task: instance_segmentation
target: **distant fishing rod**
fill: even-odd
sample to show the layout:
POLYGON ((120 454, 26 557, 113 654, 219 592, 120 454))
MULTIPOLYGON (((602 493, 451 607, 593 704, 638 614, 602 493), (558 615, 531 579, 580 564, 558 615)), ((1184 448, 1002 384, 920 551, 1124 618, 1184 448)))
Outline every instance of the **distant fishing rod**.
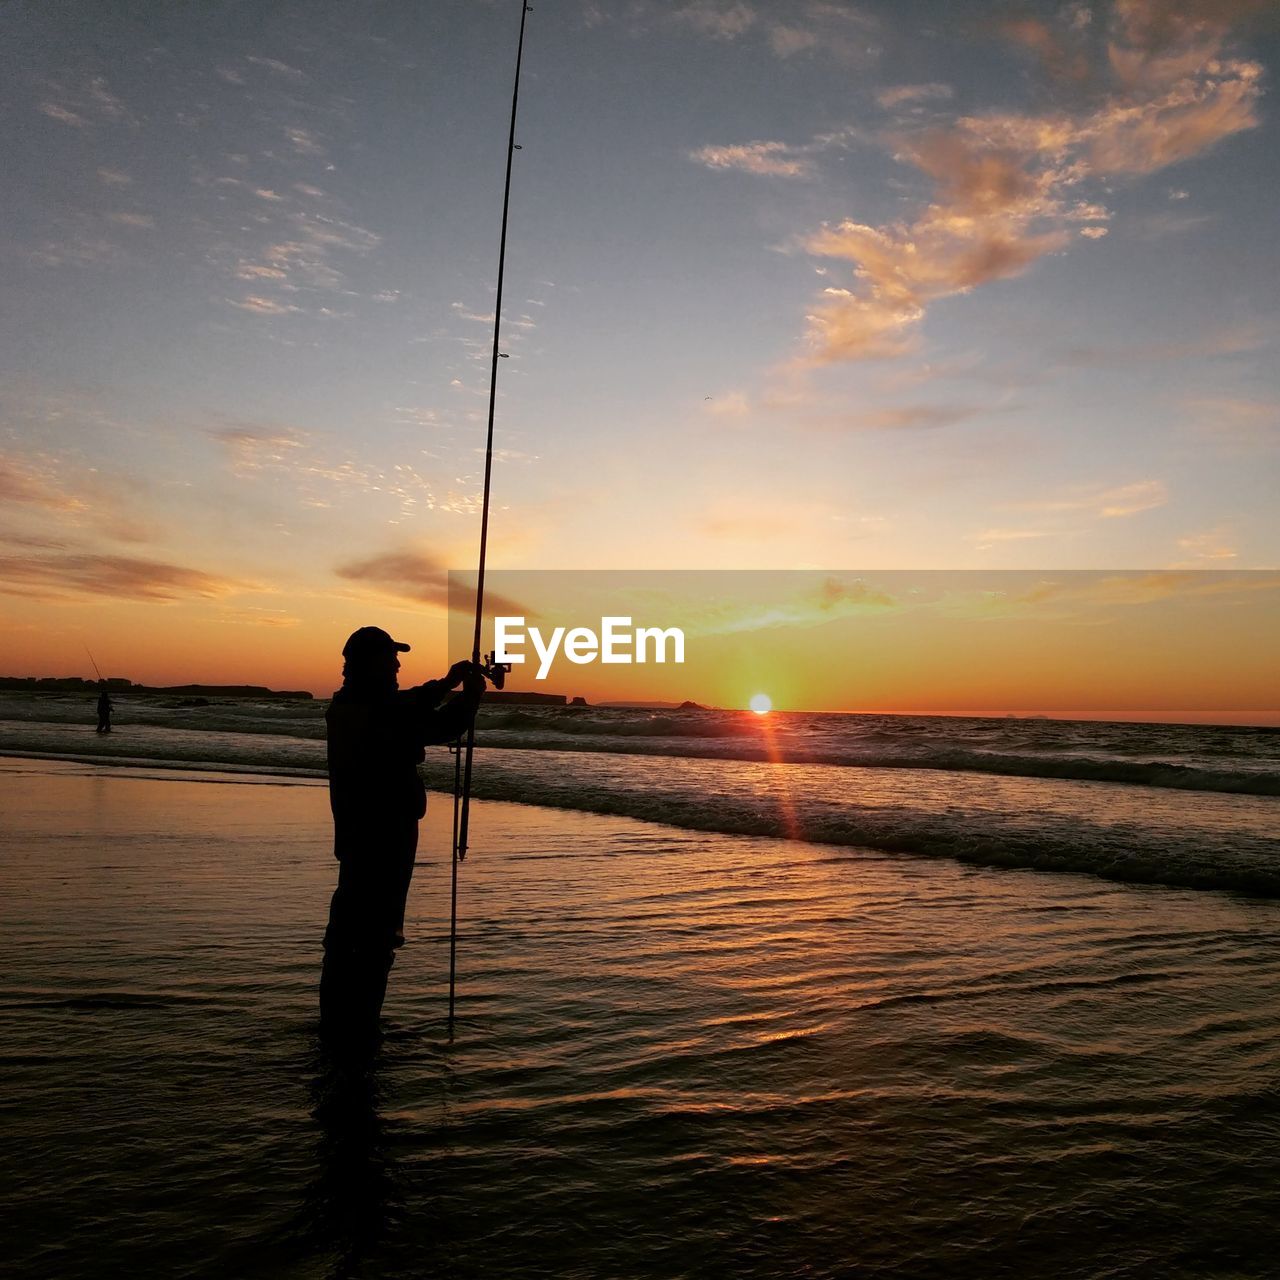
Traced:
POLYGON ((90 650, 86 644, 85 649, 93 666, 98 679, 100 683, 104 680, 90 650))
MULTIPOLYGON (((523 46, 527 15, 532 7, 521 0, 521 16, 512 96, 497 275, 487 431, 477 577, 472 660, 497 687, 501 688, 508 667, 496 661, 495 654, 482 658, 481 645, 497 385, 499 360, 506 357, 500 350, 503 292, 510 194, 514 152, 520 148, 515 141, 515 136, 523 46)), ((465 744, 456 748, 453 822, 448 1029, 452 1032, 455 1008, 458 868, 467 851, 475 731, 474 720, 466 733, 465 744)))

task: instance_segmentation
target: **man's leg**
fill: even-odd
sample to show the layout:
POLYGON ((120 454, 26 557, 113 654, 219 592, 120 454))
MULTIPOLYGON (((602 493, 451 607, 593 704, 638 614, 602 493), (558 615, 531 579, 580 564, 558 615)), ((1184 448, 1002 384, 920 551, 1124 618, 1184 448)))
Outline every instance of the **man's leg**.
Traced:
POLYGON ((417 821, 382 833, 376 844, 348 853, 340 864, 339 882, 332 899, 320 988, 322 1031, 326 1034, 363 1039, 376 1037, 388 976, 394 960, 395 949, 403 943, 403 920, 416 849, 417 821))

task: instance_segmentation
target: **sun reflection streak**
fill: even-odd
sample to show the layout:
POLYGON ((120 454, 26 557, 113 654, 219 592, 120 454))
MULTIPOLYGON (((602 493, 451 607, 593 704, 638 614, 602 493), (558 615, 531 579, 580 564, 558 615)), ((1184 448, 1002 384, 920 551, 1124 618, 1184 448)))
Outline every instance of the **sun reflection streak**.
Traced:
POLYGON ((792 771, 787 768, 777 738, 773 714, 753 715, 762 730, 761 740, 771 765, 775 766, 774 773, 780 783, 776 793, 779 814, 787 837, 794 840, 800 840, 804 838, 792 792, 792 771))

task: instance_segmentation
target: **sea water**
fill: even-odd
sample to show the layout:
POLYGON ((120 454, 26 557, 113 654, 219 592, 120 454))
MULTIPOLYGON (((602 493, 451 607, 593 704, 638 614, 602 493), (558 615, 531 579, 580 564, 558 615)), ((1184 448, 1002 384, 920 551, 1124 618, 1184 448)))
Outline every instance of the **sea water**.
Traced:
MULTIPOLYGON (((385 1015, 387 1038, 371 1071, 338 1072, 319 1054, 315 1036, 319 941, 334 874, 325 788, 315 779, 17 759, 0 761, 0 1161, 5 1273, 18 1276, 669 1277, 1264 1278, 1280 1250, 1280 904, 1257 895, 1145 885, 768 835, 729 835, 618 816, 480 801, 460 885, 459 1008, 452 1038, 446 1028, 449 803, 432 799, 385 1015)), ((542 760, 544 786, 584 754, 524 747, 484 755, 484 762, 542 760)), ((1133 789, 1130 783, 1035 781, 1056 788, 1064 829, 1090 812, 1068 799, 1070 787, 1133 789)), ((1010 778, 966 773, 958 811, 1010 778)), ((707 782, 744 781, 759 763, 715 760, 707 782)), ((126 721, 110 746, 122 755, 145 737, 126 721)), ((1275 799, 1200 792, 1201 801, 1257 806, 1275 799)), ((196 730, 149 725, 153 745, 196 730)), ((315 750, 315 739, 283 734, 285 751, 315 750)), ((645 756, 655 780, 676 758, 645 756)), ((945 774, 909 769, 884 772, 919 781, 945 774)), ((944 814, 943 793, 915 809, 944 814)), ((812 816, 796 787, 792 813, 812 816)), ((1000 816, 1016 791, 982 811, 1000 816)))
MULTIPOLYGON (((496 706, 480 713, 475 791, 483 797, 640 818, 710 832, 777 836, 823 845, 856 846, 993 865, 1084 872, 1119 880, 1280 895, 1280 729, 1253 727, 930 717, 617 708, 496 706)), ((0 695, 0 753, 189 769, 205 767, 323 777, 323 701, 223 700, 192 707, 189 699, 119 698, 115 734, 96 736, 83 697, 0 695)), ((430 786, 448 790, 454 773, 446 751, 434 750, 423 769, 430 786)))

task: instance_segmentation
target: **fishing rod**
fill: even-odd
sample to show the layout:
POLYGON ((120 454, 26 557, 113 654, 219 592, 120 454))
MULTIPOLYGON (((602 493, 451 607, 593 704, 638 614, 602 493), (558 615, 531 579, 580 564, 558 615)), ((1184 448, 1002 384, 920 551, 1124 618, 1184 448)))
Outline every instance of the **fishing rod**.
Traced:
MULTIPOLYGON (((472 660, 497 687, 501 688, 507 668, 492 655, 482 658, 481 644, 496 401, 499 360, 506 357, 500 350, 503 290, 511 181, 514 152, 520 148, 515 141, 515 135, 524 37, 529 4, 521 0, 521 16, 512 95, 499 249, 491 365, 489 401, 477 577, 472 660)), ((456 745, 451 895, 449 993, 448 1024, 451 1035, 454 1021, 456 977, 458 867, 466 856, 468 837, 475 730, 474 719, 467 731, 464 745, 456 745)))
POLYGON ((95 670, 99 683, 102 683, 103 678, 90 650, 86 644, 85 649, 95 670))

